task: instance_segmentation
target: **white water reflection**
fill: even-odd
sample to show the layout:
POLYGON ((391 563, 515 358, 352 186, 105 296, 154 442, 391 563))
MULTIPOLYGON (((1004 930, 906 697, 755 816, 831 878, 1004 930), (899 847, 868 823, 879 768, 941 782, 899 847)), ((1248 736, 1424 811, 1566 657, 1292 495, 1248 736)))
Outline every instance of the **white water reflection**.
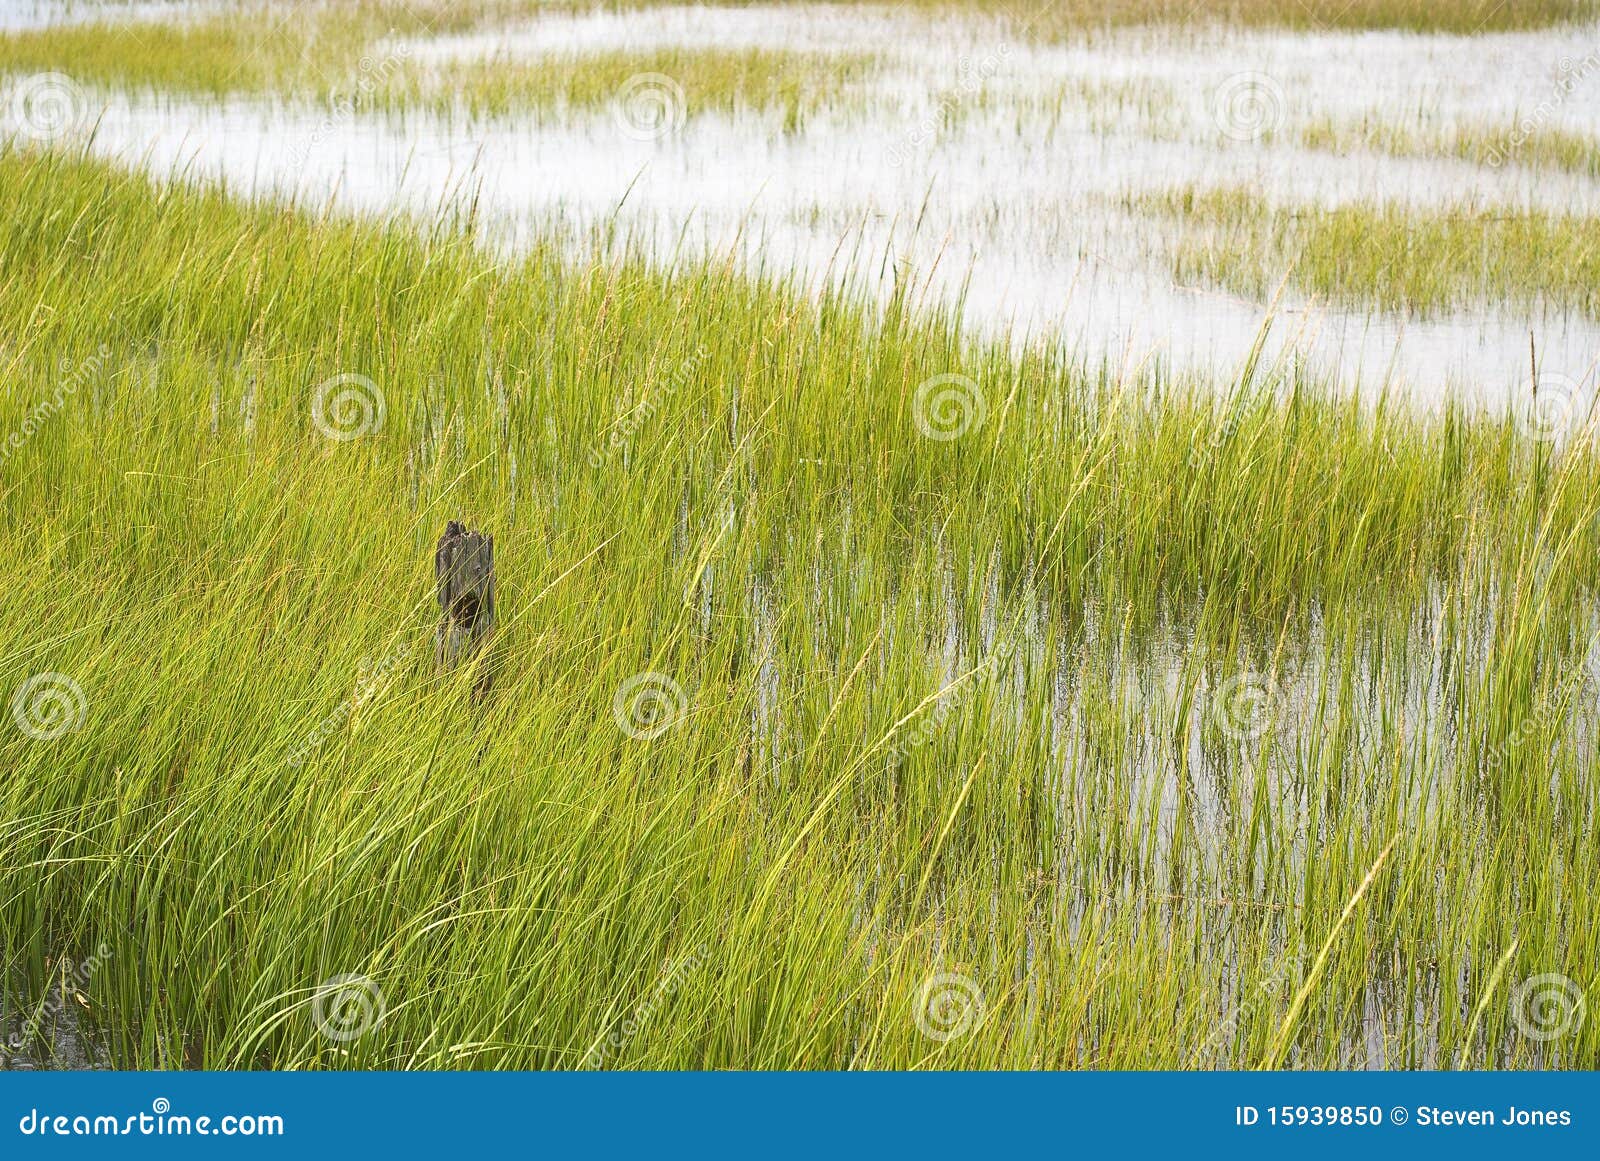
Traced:
POLYGON ((220 7, 221 0, 93 0, 4 0, 0 5, 0 32, 42 28, 53 25, 85 23, 101 21, 123 23, 176 20, 190 18, 210 7, 220 7))
MULTIPOLYGON (((1600 49, 1600 28, 1467 38, 1370 33, 1310 36, 1229 31, 1135 30, 1056 47, 1028 45, 994 20, 921 22, 892 10, 787 6, 739 10, 679 8, 547 18, 511 29, 403 46, 416 62, 672 45, 871 50, 885 55, 883 75, 786 130, 779 113, 696 111, 678 132, 660 141, 633 141, 608 110, 475 123, 463 114, 331 114, 322 108, 112 96, 97 127, 95 150, 131 163, 222 178, 234 189, 370 210, 432 214, 443 201, 470 191, 494 242, 514 247, 553 227, 580 235, 608 220, 664 258, 733 252, 765 272, 794 271, 811 284, 848 283, 879 299, 907 280, 930 302, 958 303, 975 329, 1063 337, 1086 356, 1228 377, 1246 358, 1266 305, 1172 278, 1170 223, 1126 208, 1130 197, 1185 186, 1241 186, 1276 200, 1333 204, 1360 196, 1431 206, 1461 204, 1587 211, 1600 209, 1600 185, 1586 176, 1450 160, 1338 155, 1298 147, 1299 129, 1318 118, 1375 115, 1437 128, 1463 124, 1503 127, 1538 110, 1539 126, 1600 135, 1600 71, 1552 104, 1553 85, 1600 49), (1264 78, 1249 134, 1219 121, 1218 90, 1244 72, 1264 78)), ((1332 310, 1286 294, 1275 356, 1290 348, 1352 389, 1500 402, 1527 392, 1530 331, 1545 373, 1594 394, 1600 325, 1566 311, 1500 306, 1423 320, 1332 310)))

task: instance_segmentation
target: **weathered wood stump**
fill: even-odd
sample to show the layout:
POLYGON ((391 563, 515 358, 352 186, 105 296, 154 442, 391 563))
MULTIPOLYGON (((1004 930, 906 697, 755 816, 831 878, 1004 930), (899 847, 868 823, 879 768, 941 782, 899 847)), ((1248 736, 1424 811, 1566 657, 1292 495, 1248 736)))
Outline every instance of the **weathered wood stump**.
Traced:
MULTIPOLYGON (((477 657, 495 627, 495 584, 492 535, 487 537, 452 519, 448 524, 436 547, 436 574, 441 620, 436 637, 436 662, 440 667, 449 668, 477 657)), ((486 669, 479 677, 477 685, 480 693, 488 687, 489 675, 486 669)))

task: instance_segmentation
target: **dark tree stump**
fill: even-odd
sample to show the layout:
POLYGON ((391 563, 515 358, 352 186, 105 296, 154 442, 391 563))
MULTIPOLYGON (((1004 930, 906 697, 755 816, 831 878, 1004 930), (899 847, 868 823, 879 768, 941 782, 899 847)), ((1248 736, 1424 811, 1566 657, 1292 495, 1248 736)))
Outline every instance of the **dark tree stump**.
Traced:
MULTIPOLYGON (((436 547, 436 574, 441 620, 436 637, 436 661, 441 667, 448 668, 477 657, 495 626, 495 585, 492 536, 487 537, 452 520, 448 524, 436 547)), ((486 673, 479 678, 480 687, 486 688, 489 678, 486 673)))

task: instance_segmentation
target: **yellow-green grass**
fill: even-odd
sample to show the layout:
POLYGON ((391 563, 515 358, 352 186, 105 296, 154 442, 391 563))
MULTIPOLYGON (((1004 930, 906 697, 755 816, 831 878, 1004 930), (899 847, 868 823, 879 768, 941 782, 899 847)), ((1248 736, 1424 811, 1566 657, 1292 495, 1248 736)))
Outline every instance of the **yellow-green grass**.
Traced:
POLYGON ((0 72, 60 71, 83 83, 122 88, 220 96, 236 93, 322 92, 357 74, 362 49, 399 15, 376 3, 356 3, 345 6, 318 6, 304 12, 247 5, 223 15, 168 22, 103 20, 0 33, 0 72))
POLYGON ((1460 126, 1453 129, 1429 128, 1371 119, 1348 123, 1323 118, 1304 127, 1300 140, 1306 147, 1346 154, 1358 151, 1374 151, 1402 157, 1450 157, 1495 167, 1514 165, 1600 176, 1600 139, 1556 128, 1460 126))
POLYGON ((1205 281, 1263 298, 1287 277, 1305 291, 1336 303, 1429 315, 1486 303, 1541 303, 1600 316, 1600 235, 1591 216, 1460 204, 1439 208, 1355 202, 1329 208, 1299 205, 1284 208, 1244 189, 1187 189, 1134 200, 1139 209, 1169 218, 1180 231, 1172 245, 1174 272, 1181 281, 1205 281))
POLYGON ((1050 352, 972 344, 949 320, 807 298, 716 265, 661 271, 624 257, 495 259, 475 248, 467 219, 415 229, 257 205, 60 156, 0 153, 1 538, 0 687, 9 702, 35 677, 83 698, 53 719, 22 698, 0 735, 0 1024, 47 1012, 46 988, 103 943, 110 953, 80 986, 90 1032, 118 1065, 236 1067, 1173 1067, 1340 1065, 1380 1034, 1390 1065, 1600 1064, 1600 1021, 1547 1041, 1520 1032, 1511 995, 1524 978, 1559 972, 1593 994, 1600 930, 1593 703, 1581 682, 1600 555, 1600 467, 1591 440, 1537 446, 1495 418, 1360 405, 1258 364, 1227 386, 1117 377, 1050 352), (449 517, 495 533, 501 588, 492 691, 475 700, 472 671, 433 671, 432 543, 449 517), (381 992, 383 1018, 363 1030, 316 1020, 318 985, 352 974, 381 992), (648 671, 680 716, 630 718, 629 680, 648 671), (967 1008, 926 1003, 952 973, 983 997, 967 1008), (335 388, 385 402, 378 413, 315 408, 335 388), (1264 691, 1246 731, 1230 693, 1264 691))
MULTIPOLYGON (((115 5, 107 6, 100 20, 0 33, 0 72, 63 71, 83 82, 218 95, 233 93, 297 95, 347 91, 361 79, 360 59, 392 34, 404 37, 488 29, 564 11, 567 6, 528 0, 473 0, 464 4, 425 0, 350 0, 346 3, 289 4, 239 0, 223 12, 167 21, 119 20, 115 5)), ((1465 33, 1539 27, 1600 17, 1596 0, 1365 0, 1226 0, 1201 4, 1180 0, 916 0, 914 11, 930 16, 992 15, 1003 18, 1021 36, 1047 39, 1129 24, 1164 23, 1281 26, 1310 30, 1329 28, 1394 28, 1465 33)), ((487 102, 544 86, 527 77, 500 86, 481 76, 473 80, 487 102)))
POLYGON ((779 109, 788 128, 795 128, 810 110, 844 95, 876 66, 873 54, 677 48, 614 51, 536 59, 482 59, 421 64, 408 53, 406 37, 475 26, 460 10, 436 21, 425 7, 419 16, 393 3, 368 3, 347 7, 317 8, 290 18, 273 8, 246 8, 234 15, 171 23, 103 23, 62 26, 0 35, 0 72, 63 71, 80 82, 116 88, 207 96, 252 95, 308 96, 363 107, 422 107, 494 115, 606 106, 627 96, 634 78, 667 79, 642 99, 667 101, 676 119, 698 110, 779 109))
POLYGON ((702 111, 781 110, 785 128, 795 129, 811 111, 842 99, 878 66, 874 56, 864 53, 814 53, 753 49, 744 50, 665 48, 639 51, 612 51, 538 59, 492 59, 435 66, 407 65, 393 71, 361 103, 394 109, 424 107, 488 116, 598 108, 619 104, 644 127, 669 125, 702 111))
POLYGON ((470 0, 460 3, 431 0, 340 0, 318 3, 263 3, 258 0, 238 0, 219 11, 202 7, 197 15, 161 21, 118 19, 113 5, 96 19, 0 33, 0 72, 62 71, 83 83, 210 96, 347 94, 378 62, 369 55, 387 40, 457 33, 490 26, 529 9, 515 0, 470 0))
MULTIPOLYGON (((514 0, 483 0, 458 4, 400 0, 294 5, 241 0, 222 11, 167 21, 119 20, 113 4, 96 21, 0 32, 0 74, 61 72, 86 85, 214 97, 233 95, 295 97, 390 108, 420 105, 485 114, 510 114, 564 107, 593 108, 613 102, 628 80, 646 72, 666 75, 685 90, 688 109, 780 109, 785 127, 793 129, 817 106, 841 100, 876 67, 876 53, 823 54, 773 49, 678 48, 527 60, 492 59, 420 64, 397 46, 435 34, 483 31, 566 10, 563 6, 514 0)), ((1286 5, 1264 0, 1197 6, 1182 0, 963 2, 934 1, 915 5, 924 16, 998 14, 1023 38, 1049 38, 1135 23, 1279 24, 1297 28, 1390 27, 1461 32, 1538 26, 1595 13, 1593 0, 1538 0, 1513 6, 1490 0, 1438 4, 1419 0, 1331 0, 1286 5)), ((1524 149, 1506 150, 1534 163, 1593 166, 1581 143, 1542 133, 1524 149)), ((1512 142, 1490 136, 1460 139, 1458 147, 1485 153, 1512 142)), ((961 97, 950 106, 959 115, 967 101, 961 97)))
MULTIPOLYGON (((1531 29, 1594 20, 1600 13, 1596 0, 911 0, 905 7, 935 17, 998 17, 1037 39, 1074 36, 1101 28, 1148 24, 1280 27, 1304 30, 1398 29, 1417 32, 1472 33, 1531 29)), ((671 0, 624 0, 609 6, 626 9, 656 6, 671 0)), ((758 0, 712 0, 725 6, 742 7, 758 0)), ((863 3, 862 8, 893 9, 893 4, 863 3)), ((575 0, 574 7, 588 7, 575 0)))

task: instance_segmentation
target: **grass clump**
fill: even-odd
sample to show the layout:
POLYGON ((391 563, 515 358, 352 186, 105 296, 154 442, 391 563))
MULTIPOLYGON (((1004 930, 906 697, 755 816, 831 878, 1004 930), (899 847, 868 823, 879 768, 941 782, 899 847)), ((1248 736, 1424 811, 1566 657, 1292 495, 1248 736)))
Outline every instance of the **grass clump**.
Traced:
POLYGON ((209 8, 167 20, 118 20, 112 17, 0 32, 0 72, 60 71, 83 83, 139 91, 221 98, 234 95, 326 98, 346 93, 375 65, 372 56, 385 41, 465 32, 493 25, 526 10, 517 0, 469 0, 460 4, 434 0, 348 0, 308 4, 234 0, 219 13, 209 8))
POLYGON ((621 103, 625 116, 637 101, 641 118, 681 119, 699 111, 778 110, 787 129, 796 129, 809 113, 840 98, 850 86, 869 76, 878 63, 871 54, 828 54, 756 49, 739 50, 666 48, 642 51, 621 50, 539 59, 492 59, 435 66, 408 65, 371 92, 370 104, 387 108, 431 107, 444 111, 464 110, 473 116, 503 116, 517 113, 599 109, 621 103))
POLYGON ((678 118, 696 110, 779 110, 786 129, 795 130, 810 112, 838 98, 873 71, 878 61, 871 53, 810 53, 771 49, 695 49, 615 50, 566 57, 485 59, 423 63, 412 58, 409 38, 474 29, 515 14, 514 6, 489 5, 437 11, 372 0, 348 6, 316 6, 304 12, 252 5, 226 15, 170 22, 102 22, 65 25, 0 34, 0 72, 63 71, 81 82, 154 93, 174 92, 205 97, 252 96, 307 97, 360 108, 424 108, 482 116, 602 108, 629 97, 638 78, 655 81, 660 91, 647 91, 641 100, 678 105, 670 114, 678 118))
POLYGON ((416 29, 418 21, 404 18, 401 6, 359 2, 348 5, 318 5, 303 13, 264 5, 245 5, 221 15, 166 21, 98 21, 67 23, 0 33, 0 72, 62 71, 83 83, 148 92, 173 92, 211 97, 325 92, 355 74, 363 48, 388 27, 391 16, 416 29))
POLYGON ((1592 706, 1581 684, 1600 546, 1600 460, 1580 433, 1555 450, 1496 417, 1369 408, 1257 365, 1225 393, 1156 377, 1124 382, 1057 352, 971 344, 949 320, 802 296, 713 263, 663 271, 612 251, 496 261, 474 246, 469 217, 418 230, 238 201, 60 156, 0 153, 0 365, 6 377, 0 534, 13 582, 0 591, 0 684, 9 696, 46 674, 78 709, 0 734, 0 997, 35 1007, 62 960, 109 948, 84 990, 94 1034, 118 1065, 294 1067, 1210 1067, 1233 1063, 1525 1066, 1600 1062, 1600 1025, 1549 1041, 1520 1034, 1509 993, 1520 979, 1560 971, 1589 988, 1600 929, 1592 706), (495 532, 502 577, 494 691, 431 668, 431 544, 451 516, 495 532), (319 989, 355 975, 381 1015, 353 1036, 329 1036, 319 989), (641 680, 667 713, 638 715, 641 680), (356 407, 327 409, 330 389, 357 391, 356 407))
MULTIPOLYGON (((914 9, 934 17, 993 17, 1003 19, 1030 37, 1046 40, 1078 36, 1099 29, 1144 25, 1229 26, 1294 29, 1308 31, 1380 29, 1463 34, 1534 29, 1590 21, 1600 14, 1596 0, 1297 0, 1061 0, 911 0, 914 9)), ((611 0, 607 7, 624 10, 655 7, 668 0, 611 0)), ((509 0, 508 8, 527 10, 547 7, 536 0, 509 0)), ((756 0, 713 0, 720 7, 745 7, 756 0)))
POLYGON ((935 12, 1000 14, 1039 38, 1066 37, 1097 28, 1147 24, 1208 25, 1284 28, 1308 31, 1382 29, 1462 34, 1533 29, 1593 20, 1600 12, 1594 0, 1434 0, 1213 0, 1201 4, 1188 0, 1020 0, 1016 4, 995 0, 915 0, 919 8, 935 12))
POLYGON ((1600 241, 1588 216, 1462 205, 1433 209, 1386 203, 1355 202, 1328 208, 1312 206, 1276 207, 1259 195, 1240 189, 1201 190, 1193 187, 1137 199, 1140 208, 1176 219, 1185 231, 1174 245, 1173 270, 1181 281, 1203 280, 1250 295, 1265 296, 1287 276, 1301 289, 1340 304, 1429 315, 1487 302, 1542 303, 1600 316, 1600 241))
POLYGON ((1400 157, 1453 158, 1497 168, 1508 164, 1600 177, 1600 142, 1586 135, 1553 128, 1459 126, 1452 130, 1431 131, 1368 118, 1352 125, 1324 119, 1305 126, 1300 139, 1306 147, 1345 154, 1361 150, 1379 152, 1400 157))

